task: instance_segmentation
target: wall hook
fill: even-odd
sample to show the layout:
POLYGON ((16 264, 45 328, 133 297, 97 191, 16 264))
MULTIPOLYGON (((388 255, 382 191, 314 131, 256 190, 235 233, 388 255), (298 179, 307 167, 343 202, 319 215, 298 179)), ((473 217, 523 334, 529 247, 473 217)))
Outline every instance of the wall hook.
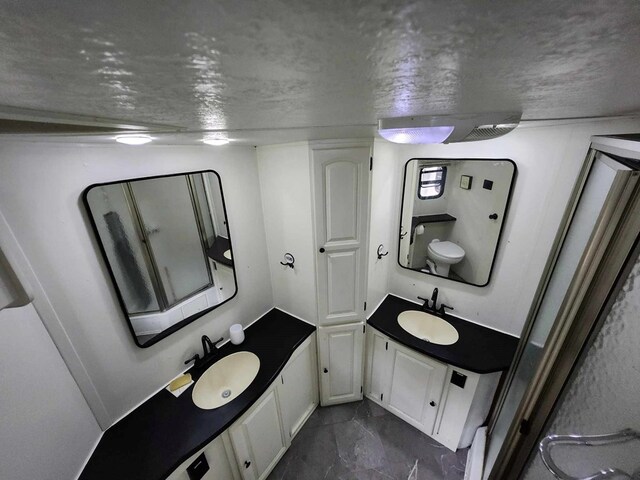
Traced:
POLYGON ((288 252, 284 254, 284 258, 285 262, 280 262, 281 265, 286 266, 287 266, 293 269, 294 267, 295 260, 294 256, 290 253, 289 254, 288 252))
POLYGON ((382 253, 382 252, 384 249, 384 248, 383 244, 380 244, 377 249, 377 255, 378 259, 382 259, 382 257, 387 256, 389 252, 382 253))

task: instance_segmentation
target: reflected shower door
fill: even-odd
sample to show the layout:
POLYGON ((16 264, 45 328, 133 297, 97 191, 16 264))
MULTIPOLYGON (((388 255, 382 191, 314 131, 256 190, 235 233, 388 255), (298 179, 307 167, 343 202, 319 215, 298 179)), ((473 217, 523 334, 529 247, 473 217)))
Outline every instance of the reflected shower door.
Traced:
POLYGON ((212 284, 208 267, 208 261, 204 252, 203 245, 194 209, 190 186, 185 176, 173 176, 130 182, 131 188, 138 209, 145 233, 164 291, 169 306, 212 284))
POLYGON ((155 289, 147 262, 148 260, 143 244, 140 240, 137 227, 125 191, 125 186, 119 184, 101 186, 90 191, 87 197, 91 204, 95 222, 112 272, 120 288, 122 299, 129 315, 154 312, 160 310, 155 289))

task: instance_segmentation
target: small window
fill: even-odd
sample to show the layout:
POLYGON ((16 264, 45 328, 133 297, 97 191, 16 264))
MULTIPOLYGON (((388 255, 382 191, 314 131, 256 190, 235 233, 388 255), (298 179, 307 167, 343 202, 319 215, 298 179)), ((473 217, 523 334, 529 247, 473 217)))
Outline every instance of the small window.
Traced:
POLYGON ((427 167, 422 167, 420 171, 418 189, 418 197, 421 199, 433 199, 442 196, 444 192, 446 176, 446 166, 429 166, 427 167))

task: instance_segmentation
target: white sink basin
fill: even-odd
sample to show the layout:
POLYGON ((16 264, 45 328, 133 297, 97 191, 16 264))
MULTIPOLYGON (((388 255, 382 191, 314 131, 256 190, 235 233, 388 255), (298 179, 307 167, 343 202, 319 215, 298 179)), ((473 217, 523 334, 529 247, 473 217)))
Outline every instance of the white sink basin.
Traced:
POLYGON ((458 341, 459 335, 456 329, 448 322, 441 318, 422 311, 404 311, 398 317, 398 323, 403 329, 413 336, 431 343, 442 345, 452 345, 458 341))
POLYGON ((221 359, 208 368, 195 384, 192 394, 192 398, 195 405, 203 409, 214 409, 222 406, 239 396, 254 380, 259 370, 260 360, 256 355, 250 352, 243 351, 232 354, 221 359))
POLYGON ((229 260, 232 260, 232 256, 231 251, 230 249, 227 249, 223 254, 224 257, 229 260))

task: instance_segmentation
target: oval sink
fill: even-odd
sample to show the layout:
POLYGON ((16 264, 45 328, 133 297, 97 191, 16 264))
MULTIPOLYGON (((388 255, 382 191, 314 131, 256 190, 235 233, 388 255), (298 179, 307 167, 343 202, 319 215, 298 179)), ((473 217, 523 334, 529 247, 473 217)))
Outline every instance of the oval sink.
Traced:
POLYGON ((459 335, 456 329, 448 322, 441 318, 422 311, 404 311, 398 317, 398 323, 403 329, 413 336, 431 343, 442 345, 452 345, 458 341, 459 335))
POLYGON ((239 396, 254 380, 259 370, 260 364, 259 358, 253 353, 244 351, 232 354, 221 359, 208 368, 195 384, 192 394, 192 398, 195 405, 203 409, 214 409, 222 406, 239 396))
POLYGON ((229 260, 232 260, 232 256, 231 251, 230 249, 227 249, 223 254, 224 257, 229 260))

